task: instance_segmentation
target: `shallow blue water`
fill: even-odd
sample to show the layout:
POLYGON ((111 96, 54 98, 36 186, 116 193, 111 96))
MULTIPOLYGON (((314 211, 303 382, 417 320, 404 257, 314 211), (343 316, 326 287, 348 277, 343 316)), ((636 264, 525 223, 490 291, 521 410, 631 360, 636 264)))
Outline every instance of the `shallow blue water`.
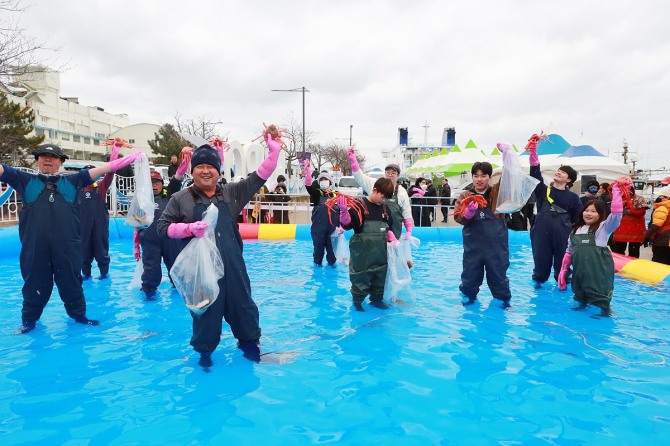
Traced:
POLYGON ((351 310, 347 269, 312 268, 310 241, 249 242, 244 246, 255 299, 260 309, 264 357, 260 365, 244 359, 226 328, 209 373, 200 368, 189 344, 191 319, 179 295, 164 281, 155 302, 144 302, 139 293, 126 291, 134 264, 129 240, 112 240, 112 280, 85 284, 90 317, 102 320, 99 327, 80 326, 67 318, 56 291, 35 331, 26 335, 11 335, 20 323, 20 275, 16 257, 0 259, 2 285, 0 323, 0 444, 218 444, 317 444, 321 443, 415 445, 558 444, 562 445, 667 444, 670 428, 668 288, 664 284, 656 288, 616 278, 612 320, 593 320, 596 310, 570 311, 572 296, 549 285, 538 291, 530 285, 530 248, 522 245, 513 250, 511 271, 513 310, 503 311, 483 285, 478 305, 462 307, 458 290, 462 250, 459 243, 425 242, 415 254, 414 292, 387 312, 370 307, 363 314, 351 310))

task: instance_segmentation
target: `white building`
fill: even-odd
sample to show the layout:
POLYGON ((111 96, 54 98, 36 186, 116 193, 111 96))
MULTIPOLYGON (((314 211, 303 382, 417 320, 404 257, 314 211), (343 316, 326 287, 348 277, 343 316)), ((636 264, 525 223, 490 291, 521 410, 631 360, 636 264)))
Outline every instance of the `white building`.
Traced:
POLYGON ((148 143, 149 141, 153 141, 160 128, 160 126, 156 124, 146 123, 140 123, 138 124, 134 124, 124 127, 109 134, 110 138, 114 138, 119 137, 128 141, 133 147, 132 149, 123 149, 120 153, 129 152, 134 152, 139 150, 145 153, 150 159, 157 156, 152 151, 148 143))
POLYGON ((77 97, 60 97, 60 73, 44 67, 35 67, 31 72, 13 78, 10 88, 14 96, 9 100, 30 106, 35 112, 35 134, 45 136, 45 142, 59 145, 69 157, 73 159, 105 161, 109 151, 108 147, 98 145, 111 134, 127 126, 129 122, 128 114, 107 114, 102 107, 80 105, 77 97))

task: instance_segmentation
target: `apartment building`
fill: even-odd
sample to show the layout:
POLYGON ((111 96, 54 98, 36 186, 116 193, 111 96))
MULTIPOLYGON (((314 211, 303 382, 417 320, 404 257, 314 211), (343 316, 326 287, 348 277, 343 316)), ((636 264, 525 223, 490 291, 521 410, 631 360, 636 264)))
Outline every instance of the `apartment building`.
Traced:
POLYGON ((110 149, 99 144, 109 136, 128 126, 129 119, 127 114, 109 114, 102 107, 82 105, 76 97, 60 97, 60 73, 44 67, 33 67, 29 73, 14 77, 9 88, 14 98, 9 99, 30 106, 35 112, 35 134, 45 136, 45 142, 59 145, 71 159, 105 161, 110 149))

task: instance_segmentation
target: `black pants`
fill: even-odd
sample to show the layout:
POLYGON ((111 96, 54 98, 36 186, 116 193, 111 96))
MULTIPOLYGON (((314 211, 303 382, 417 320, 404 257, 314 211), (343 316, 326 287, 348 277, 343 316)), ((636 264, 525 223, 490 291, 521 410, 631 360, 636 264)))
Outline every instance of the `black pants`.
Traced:
POLYGON ((668 265, 670 265, 670 246, 658 246, 654 245, 652 248, 653 257, 652 255, 652 261, 668 265))
POLYGON ((626 254, 626 248, 628 244, 628 254, 630 257, 639 258, 640 254, 640 247, 642 243, 638 242, 621 242, 613 241, 611 247, 613 252, 618 253, 624 255, 626 254))

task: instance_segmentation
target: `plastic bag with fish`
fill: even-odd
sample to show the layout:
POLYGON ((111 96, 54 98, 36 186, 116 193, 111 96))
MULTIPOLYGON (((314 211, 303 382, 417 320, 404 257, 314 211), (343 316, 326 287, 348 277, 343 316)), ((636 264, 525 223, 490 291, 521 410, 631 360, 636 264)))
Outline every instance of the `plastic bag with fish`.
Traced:
POLYGON ((134 163, 134 167, 135 191, 129 207, 125 224, 138 229, 148 228, 153 223, 155 208, 150 173, 149 163, 146 157, 140 157, 134 163))
POLYGON ((518 157, 514 152, 510 145, 506 143, 498 143, 497 146, 502 153, 503 159, 503 168, 502 177, 500 181, 499 191, 496 208, 496 213, 509 214, 519 211, 528 201, 539 181, 523 172, 518 157))
POLYGON ((216 244, 215 231, 218 215, 218 210, 214 204, 210 204, 203 216, 202 221, 208 225, 203 238, 193 238, 180 253, 177 257, 170 272, 174 285, 181 295, 187 307, 196 315, 202 315, 216 300, 219 294, 218 280, 224 276, 224 265, 219 251, 216 244))

